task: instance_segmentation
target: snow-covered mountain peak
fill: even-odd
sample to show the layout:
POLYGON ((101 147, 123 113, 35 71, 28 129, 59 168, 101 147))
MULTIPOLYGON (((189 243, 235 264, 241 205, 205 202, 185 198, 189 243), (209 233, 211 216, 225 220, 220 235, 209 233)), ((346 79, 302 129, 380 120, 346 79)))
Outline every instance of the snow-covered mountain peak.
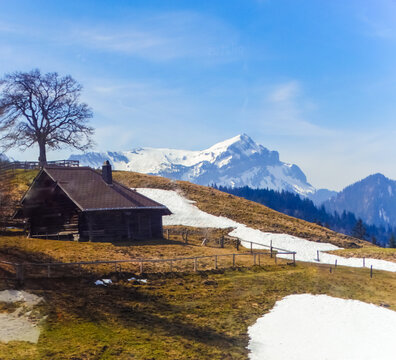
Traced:
POLYGON ((260 146, 253 141, 247 134, 242 134, 218 143, 210 147, 207 151, 212 152, 216 154, 219 154, 231 149, 239 150, 245 152, 248 154, 253 152, 257 152, 260 150, 260 146))
POLYGON ((127 170, 163 176, 178 180, 185 180, 204 185, 213 184, 223 185, 235 187, 248 186, 255 188, 267 188, 277 190, 287 190, 303 195, 314 193, 315 189, 308 183, 304 174, 297 165, 280 162, 278 152, 269 150, 263 146, 256 143, 247 134, 242 134, 218 143, 204 150, 197 151, 161 148, 138 148, 131 151, 95 153, 88 153, 81 155, 72 155, 70 159, 79 160, 81 164, 98 168, 105 160, 109 160, 116 170, 127 170))

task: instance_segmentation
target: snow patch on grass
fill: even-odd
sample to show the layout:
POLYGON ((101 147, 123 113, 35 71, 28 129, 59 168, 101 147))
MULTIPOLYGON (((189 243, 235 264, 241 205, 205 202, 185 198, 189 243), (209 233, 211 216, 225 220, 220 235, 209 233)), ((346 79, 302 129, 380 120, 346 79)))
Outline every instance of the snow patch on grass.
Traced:
POLYGON ((212 215, 202 211, 193 205, 195 201, 188 200, 174 191, 158 189, 138 188, 137 191, 142 194, 168 207, 173 214, 172 215, 163 217, 163 225, 180 225, 196 227, 219 228, 239 227, 240 224, 225 217, 220 217, 212 215))
POLYGON ((112 284, 112 280, 110 279, 99 279, 101 280, 97 280, 93 283, 96 285, 99 286, 105 286, 110 285, 112 284))
POLYGON ((40 329, 24 317, 18 317, 13 314, 6 314, 2 313, 4 314, 0 314, 0 341, 6 343, 10 341, 25 341, 33 343, 37 343, 39 338, 40 333, 40 329))
POLYGON ((21 306, 11 313, 0 313, 0 342, 19 341, 26 341, 28 342, 37 343, 40 334, 40 330, 38 326, 37 317, 33 321, 32 312, 32 308, 43 300, 42 298, 24 291, 14 290, 5 290, 0 292, 0 302, 11 303, 17 303, 22 302, 21 306))
POLYGON ((38 296, 24 291, 16 290, 2 290, 4 291, 0 291, 0 302, 12 303, 17 302, 23 302, 30 306, 33 306, 37 304, 43 300, 42 298, 38 296))
POLYGON ((137 281, 137 282, 146 284, 147 283, 147 279, 138 279, 134 277, 132 277, 128 279, 129 283, 131 281, 137 281))
POLYGON ((270 360, 281 360, 285 359, 304 360, 346 359, 351 360, 371 360, 375 359, 388 360, 394 360, 394 335, 396 327, 396 312, 374 305, 355 300, 348 300, 322 295, 301 294, 288 296, 276 303, 274 308, 267 314, 257 320, 257 322, 248 329, 250 340, 248 347, 251 360, 265 359, 270 360))

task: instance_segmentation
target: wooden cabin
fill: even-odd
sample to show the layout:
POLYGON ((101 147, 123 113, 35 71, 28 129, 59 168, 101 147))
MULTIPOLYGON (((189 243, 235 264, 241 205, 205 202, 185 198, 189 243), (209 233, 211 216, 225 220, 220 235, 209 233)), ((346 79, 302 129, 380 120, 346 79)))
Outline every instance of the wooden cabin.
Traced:
POLYGON ((62 236, 92 241, 105 239, 109 240, 134 239, 138 240, 142 239, 163 238, 162 216, 171 214, 168 208, 112 180, 112 173, 111 166, 107 160, 102 167, 102 173, 88 167, 73 167, 47 166, 41 169, 21 201, 20 206, 13 218, 25 218, 31 237, 37 237, 58 238, 62 236))

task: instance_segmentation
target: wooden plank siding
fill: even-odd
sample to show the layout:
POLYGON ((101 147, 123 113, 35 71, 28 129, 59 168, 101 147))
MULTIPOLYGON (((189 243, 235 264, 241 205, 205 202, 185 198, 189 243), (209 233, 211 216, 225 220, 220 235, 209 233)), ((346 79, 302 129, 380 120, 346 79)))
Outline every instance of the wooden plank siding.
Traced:
POLYGON ((162 238, 162 218, 161 214, 156 214, 151 211, 139 210, 133 211, 130 210, 126 211, 93 211, 80 214, 80 235, 82 239, 93 241, 103 239, 123 240, 130 239, 137 240, 155 238, 162 238))
POLYGON ((42 176, 37 182, 34 193, 33 191, 26 200, 25 211, 29 218, 30 235, 41 235, 67 233, 78 233, 79 219, 79 210, 75 205, 56 185, 48 176, 42 176))

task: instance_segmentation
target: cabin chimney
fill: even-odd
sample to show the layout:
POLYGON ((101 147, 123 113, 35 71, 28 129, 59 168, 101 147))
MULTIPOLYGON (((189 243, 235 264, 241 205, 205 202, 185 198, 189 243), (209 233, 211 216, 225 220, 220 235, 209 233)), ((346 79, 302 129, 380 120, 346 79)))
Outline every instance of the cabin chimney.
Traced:
POLYGON ((112 184, 112 171, 111 166, 108 160, 106 160, 103 165, 102 168, 102 177, 105 182, 110 185, 112 184))

